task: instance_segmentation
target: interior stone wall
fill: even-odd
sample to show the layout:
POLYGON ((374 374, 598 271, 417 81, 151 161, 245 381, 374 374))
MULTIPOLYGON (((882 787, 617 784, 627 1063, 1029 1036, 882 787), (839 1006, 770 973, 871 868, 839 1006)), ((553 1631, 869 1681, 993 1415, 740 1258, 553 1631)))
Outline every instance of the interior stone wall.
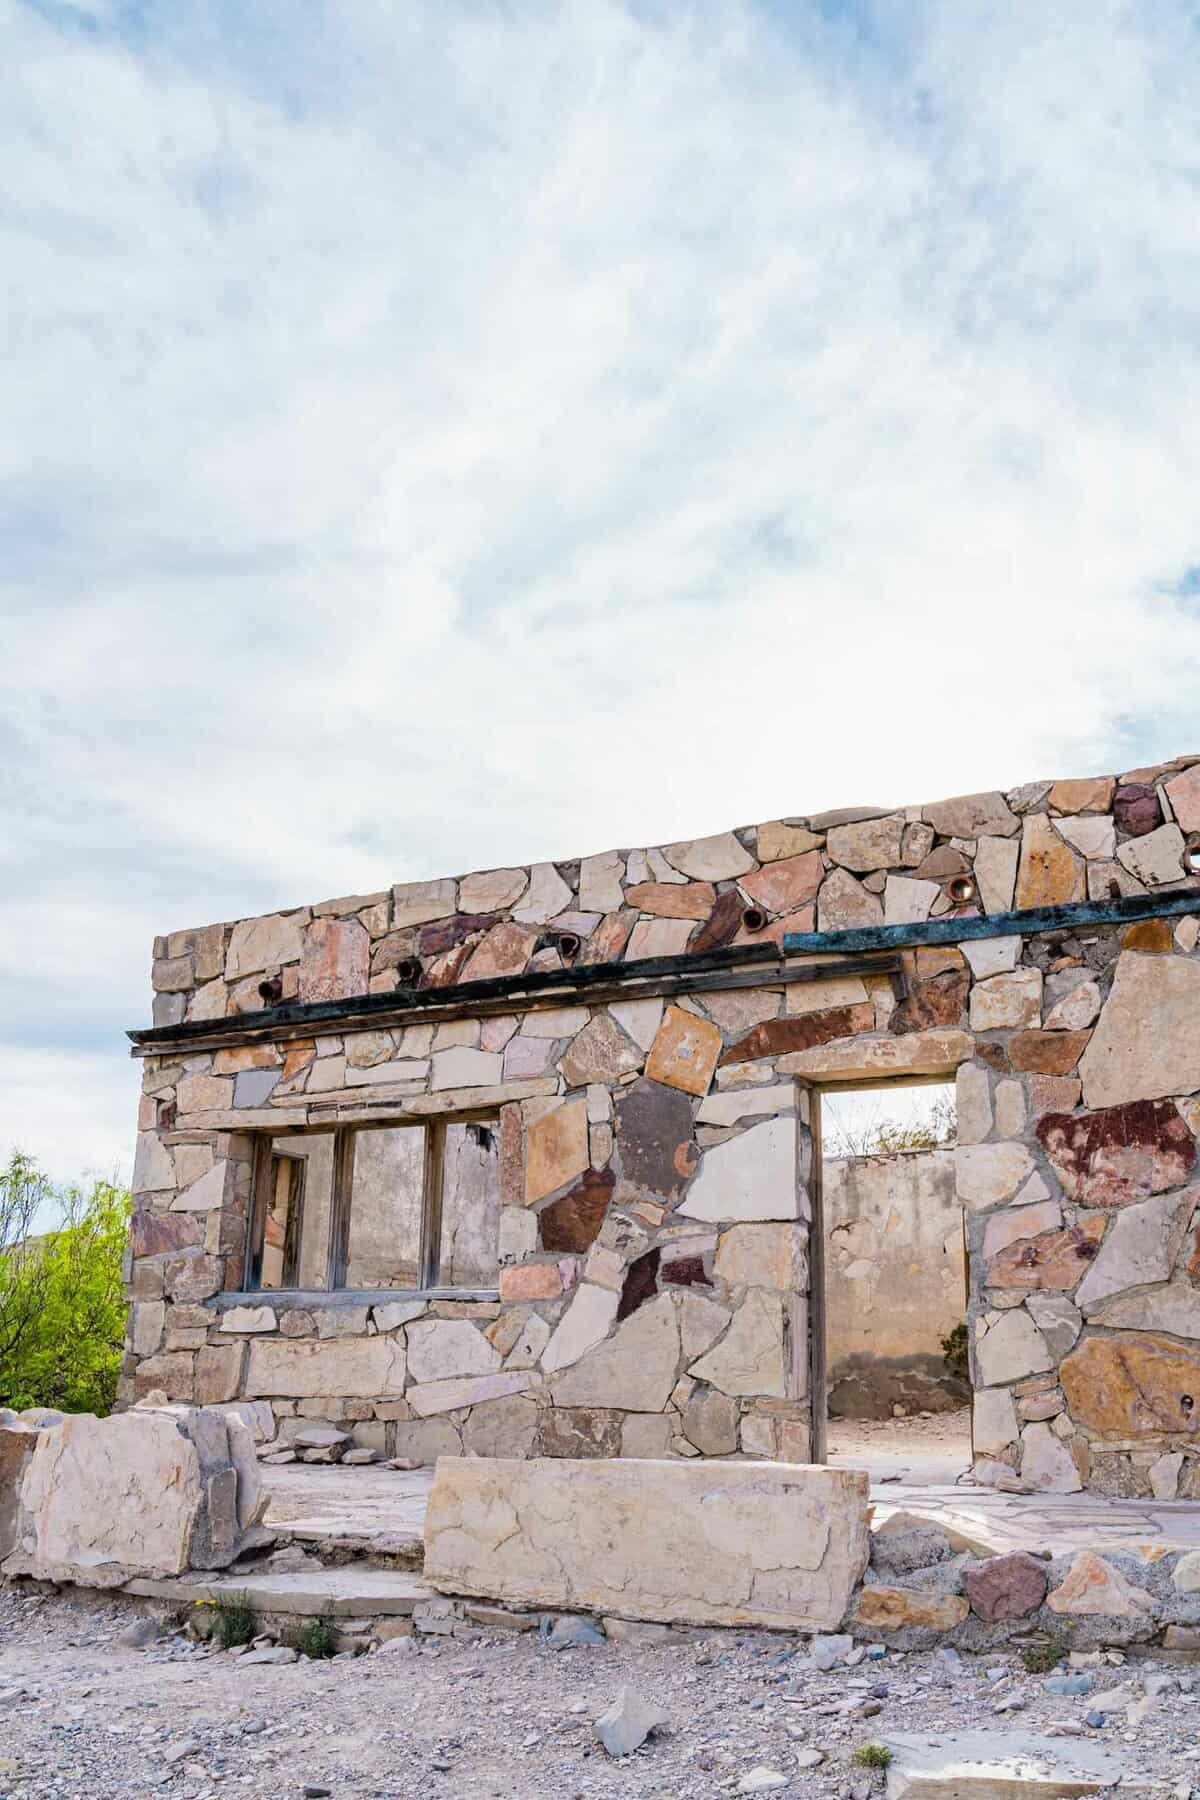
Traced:
POLYGON ((831 1417, 890 1418, 895 1408, 943 1411, 964 1406, 970 1399, 970 1382, 947 1365, 941 1343, 966 1317, 966 1261, 962 1206, 957 1197, 953 1149, 929 1149, 823 1159, 822 1206, 826 1246, 825 1305, 829 1403, 831 1417))
POLYGON ((806 1083, 959 1072, 957 1191, 969 1217, 976 1455, 983 1478, 1041 1488, 1194 1494, 1200 1386, 1200 1258, 1192 1174, 1200 1097, 1200 973, 1195 915, 906 950, 901 980, 882 973, 802 981, 802 957, 769 986, 477 1016, 452 990, 479 978, 665 956, 681 971, 697 952, 729 944, 781 944, 785 932, 916 922, 1132 894, 1195 891, 1189 841, 1200 829, 1200 758, 1112 777, 1043 783, 912 808, 797 817, 670 845, 419 883, 157 940, 155 1023, 208 1022, 206 1041, 148 1046, 134 1182, 126 1399, 160 1389, 177 1399, 270 1398, 280 1424, 311 1415, 351 1421, 363 1442, 421 1458, 461 1446, 475 1452, 803 1456, 807 1451, 807 1186, 810 1170, 806 1083), (502 1132, 501 1276, 495 1298, 239 1297, 255 1134, 351 1120, 415 1118, 493 1108, 502 1132), (413 986, 444 990, 456 1016, 439 1023, 317 1025, 307 1038, 239 1044, 228 1023, 275 996, 305 1004, 413 986))

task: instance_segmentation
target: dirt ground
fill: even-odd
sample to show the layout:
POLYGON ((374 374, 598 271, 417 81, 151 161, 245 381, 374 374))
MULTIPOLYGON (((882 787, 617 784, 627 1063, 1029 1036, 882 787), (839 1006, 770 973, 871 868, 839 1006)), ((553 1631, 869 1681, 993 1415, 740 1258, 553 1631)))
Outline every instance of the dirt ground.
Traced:
POLYGON ((954 1485, 971 1467, 970 1408, 957 1411, 933 1413, 880 1421, 830 1419, 827 1427, 829 1461, 839 1467, 866 1467, 874 1483, 900 1480, 909 1485, 932 1486, 954 1485))
MULTIPOLYGON (((1200 1794, 1200 1759, 1193 1694, 1200 1682, 1188 1667, 1166 1672, 1178 1684, 1130 1730, 1114 1717, 1098 1732, 1085 1725, 1088 1698, 1055 1698, 1008 1653, 959 1660, 953 1653, 884 1656, 822 1673, 812 1667, 803 1638, 767 1634, 701 1633, 653 1647, 615 1643, 553 1651, 531 1634, 496 1632, 470 1640, 422 1638, 355 1659, 253 1667, 175 1635, 142 1652, 121 1642, 134 1616, 125 1603, 38 1595, 0 1587, 0 1797, 4 1800, 127 1800, 159 1792, 175 1800, 215 1800, 229 1795, 278 1800, 329 1795, 341 1800, 438 1800, 590 1800, 594 1797, 677 1800, 768 1790, 803 1800, 878 1800, 884 1779, 854 1766, 852 1752, 895 1731, 1036 1730, 1099 1738, 1166 1799, 1200 1794), (630 1757, 612 1762, 596 1740, 592 1722, 626 1684, 663 1707, 671 1726, 630 1757), (741 1787, 752 1771, 766 1767, 783 1780, 769 1790, 741 1787)), ((1099 1672, 1100 1685, 1131 1679, 1140 1687, 1147 1664, 1099 1672)))

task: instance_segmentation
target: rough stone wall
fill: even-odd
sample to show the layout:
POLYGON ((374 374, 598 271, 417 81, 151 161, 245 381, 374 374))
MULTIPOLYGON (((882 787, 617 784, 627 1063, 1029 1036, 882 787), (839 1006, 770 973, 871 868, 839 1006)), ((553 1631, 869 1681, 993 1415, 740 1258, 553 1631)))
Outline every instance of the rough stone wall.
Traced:
POLYGON ((969 1402, 970 1385, 947 1368, 940 1342, 966 1318, 966 1277, 963 1214, 956 1190, 953 1150, 941 1149, 823 1160, 822 1193, 826 1247, 826 1329, 830 1416, 886 1419, 897 1405, 910 1410, 946 1410, 969 1402))
POLYGON ((1076 1485, 1193 1493, 1200 1393, 1200 1261, 1189 1181, 1200 1092, 1200 968, 1195 917, 906 951, 901 992, 887 975, 796 981, 730 991, 474 1016, 467 996, 454 1023, 322 1027, 280 1043, 221 1043, 222 1021, 266 1004, 259 990, 303 1003, 583 964, 691 954, 728 943, 780 942, 785 931, 905 922, 1198 886, 1184 860, 1200 821, 1200 759, 1114 778, 1039 784, 917 808, 790 819, 682 844, 422 883, 157 941, 155 1022, 211 1021, 213 1041, 148 1053, 136 1165, 126 1395, 161 1389, 177 1400, 269 1397, 277 1415, 351 1421, 362 1442, 421 1457, 460 1446, 484 1453, 805 1454, 807 1082, 959 1072, 958 1194, 969 1214, 977 1452, 983 1473, 1048 1488, 1076 1485), (499 1112, 502 1156, 501 1277, 496 1300, 330 1298, 304 1308, 267 1295, 232 1309, 218 1297, 241 1281, 255 1133, 345 1121, 450 1115, 479 1107, 499 1112))

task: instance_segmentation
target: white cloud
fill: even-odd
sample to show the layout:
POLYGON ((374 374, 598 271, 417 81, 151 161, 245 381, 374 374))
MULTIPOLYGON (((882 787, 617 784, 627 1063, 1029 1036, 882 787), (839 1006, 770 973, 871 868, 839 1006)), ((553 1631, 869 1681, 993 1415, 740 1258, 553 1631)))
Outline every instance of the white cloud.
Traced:
POLYGON ((119 1030, 148 1016, 145 968, 152 932, 422 874, 670 837, 861 798, 914 801, 980 785, 1121 765, 1181 749, 1200 649, 1196 610, 1171 589, 1198 562, 1194 185, 1200 139, 1200 66, 1184 1, 1067 0, 1053 10, 928 1, 862 40, 813 11, 710 0, 653 10, 601 0, 489 10, 442 0, 399 8, 353 0, 305 12, 268 0, 213 35, 202 7, 175 6, 150 35, 120 36, 120 8, 93 7, 87 30, 1 0, 0 147, 17 202, 0 223, 10 284, 0 496, 5 508, 3 727, 11 784, 4 896, 0 1135, 82 1166, 130 1139, 119 1030), (56 1110, 53 1056, 72 1062, 70 1121, 56 1110))

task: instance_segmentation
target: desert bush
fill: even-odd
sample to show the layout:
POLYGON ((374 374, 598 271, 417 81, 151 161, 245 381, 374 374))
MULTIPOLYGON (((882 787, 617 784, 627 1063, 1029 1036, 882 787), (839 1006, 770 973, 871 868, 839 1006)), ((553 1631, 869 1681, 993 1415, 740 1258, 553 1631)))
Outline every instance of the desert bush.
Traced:
POLYGON ((122 1263, 129 1225, 130 1193, 111 1181, 95 1178, 89 1186, 55 1186, 30 1158, 15 1150, 0 1175, 0 1404, 20 1410, 35 1405, 107 1415, 114 1402, 123 1346, 125 1304, 122 1263))

